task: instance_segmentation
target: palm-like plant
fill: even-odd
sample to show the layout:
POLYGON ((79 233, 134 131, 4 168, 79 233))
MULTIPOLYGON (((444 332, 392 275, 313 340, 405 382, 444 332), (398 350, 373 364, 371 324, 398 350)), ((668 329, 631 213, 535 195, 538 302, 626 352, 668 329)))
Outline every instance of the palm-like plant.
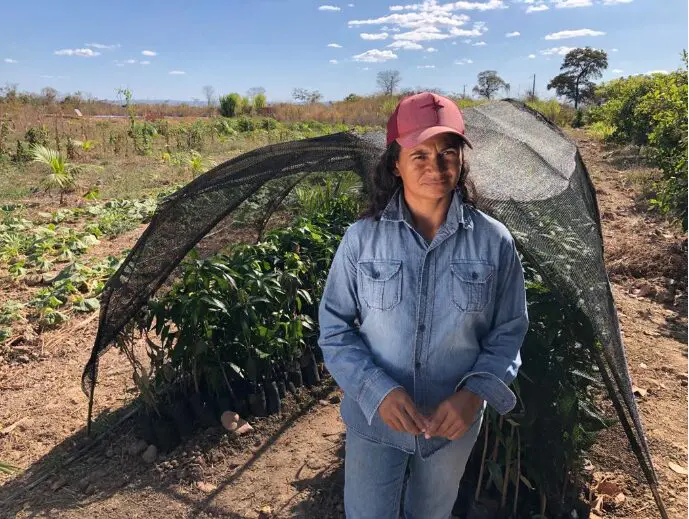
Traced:
POLYGON ((76 186, 76 176, 87 168, 87 166, 68 162, 60 152, 46 147, 42 145, 35 145, 31 150, 32 161, 47 165, 50 169, 42 182, 48 192, 53 189, 59 190, 60 194, 60 206, 63 202, 64 193, 74 190, 76 186))

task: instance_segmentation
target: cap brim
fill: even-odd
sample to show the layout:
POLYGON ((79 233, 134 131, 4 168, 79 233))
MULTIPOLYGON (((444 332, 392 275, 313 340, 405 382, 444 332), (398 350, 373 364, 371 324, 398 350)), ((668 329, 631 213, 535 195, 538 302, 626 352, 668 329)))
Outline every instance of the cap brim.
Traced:
POLYGON ((469 148, 473 149, 473 146, 466 136, 458 132, 456 129, 443 126, 436 126, 427 128, 409 133, 396 139, 402 148, 408 148, 413 147, 438 134, 443 133, 450 133, 460 136, 469 148))

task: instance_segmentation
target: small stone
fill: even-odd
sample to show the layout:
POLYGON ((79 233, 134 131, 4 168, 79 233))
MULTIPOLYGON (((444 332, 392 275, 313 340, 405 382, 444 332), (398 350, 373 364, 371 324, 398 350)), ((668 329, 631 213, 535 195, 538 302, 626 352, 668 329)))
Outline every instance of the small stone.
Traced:
POLYGON ((639 388, 633 385, 632 390, 634 395, 638 396, 643 398, 647 396, 648 391, 647 390, 643 388, 639 388))
POLYGON ((644 363, 640 363, 639 367, 643 369, 647 369, 649 367, 644 363))
POLYGON ((146 441, 141 438, 130 445, 128 449, 128 453, 132 456, 136 456, 138 455, 147 449, 148 445, 146 441))
POLYGON ((230 411, 224 411, 221 416, 221 422, 224 428, 229 431, 234 431, 238 427, 239 417, 237 413, 230 411))
POLYGON ((205 493, 210 493, 216 490, 218 486, 211 483, 210 483, 202 481, 197 481, 195 484, 198 489, 205 493))
POLYGON ((341 398, 339 394, 335 394, 331 396, 329 400, 331 404, 337 404, 341 402, 341 398))
POLYGON ((252 426, 249 423, 242 419, 238 422, 238 427, 234 430, 234 434, 238 435, 236 436, 241 436, 246 434, 254 430, 252 426))
POLYGON ((142 456, 143 461, 149 464, 151 464, 156 460, 157 454, 157 449, 155 445, 149 445, 143 453, 142 456))
POLYGON ((16 360, 21 363, 30 363, 31 361, 31 360, 28 355, 20 355, 16 357, 16 360))
POLYGON ((319 404, 325 406, 326 406, 330 403, 326 400, 319 400, 319 404))

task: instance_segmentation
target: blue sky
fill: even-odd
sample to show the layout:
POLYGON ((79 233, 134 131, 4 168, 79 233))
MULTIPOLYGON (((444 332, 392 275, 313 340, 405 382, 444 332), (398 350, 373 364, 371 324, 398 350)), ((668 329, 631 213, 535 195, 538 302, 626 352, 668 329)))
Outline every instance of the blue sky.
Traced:
POLYGON ((538 94, 552 96, 544 87, 557 72, 567 48, 590 46, 608 51, 609 67, 603 79, 658 70, 673 70, 680 65, 680 51, 687 46, 687 0, 473 0, 454 2, 440 0, 406 4, 377 1, 340 2, 301 0, 203 1, 44 1, 6 3, 0 23, 0 84, 17 83, 21 91, 37 91, 48 85, 62 93, 82 91, 99 98, 113 99, 117 88, 131 88, 136 99, 204 99, 203 85, 212 85, 217 93, 245 92, 253 86, 265 87, 269 101, 289 100, 294 87, 319 90, 327 101, 340 99, 350 93, 369 94, 376 90, 376 75, 379 70, 394 69, 401 73, 401 87, 441 88, 449 92, 470 91, 480 70, 493 69, 512 85, 512 96, 525 92, 535 74, 538 94))

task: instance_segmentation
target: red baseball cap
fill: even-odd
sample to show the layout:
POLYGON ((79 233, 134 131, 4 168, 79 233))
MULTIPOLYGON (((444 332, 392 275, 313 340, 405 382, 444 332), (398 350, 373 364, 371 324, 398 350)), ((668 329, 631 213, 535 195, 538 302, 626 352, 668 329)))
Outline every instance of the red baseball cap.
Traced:
POLYGON ((439 133, 449 132, 460 136, 469 147, 474 148, 465 135, 465 127, 463 117, 459 108, 453 100, 430 92, 422 92, 402 99, 388 120, 386 144, 390 145, 395 139, 404 148, 412 147, 439 133))

